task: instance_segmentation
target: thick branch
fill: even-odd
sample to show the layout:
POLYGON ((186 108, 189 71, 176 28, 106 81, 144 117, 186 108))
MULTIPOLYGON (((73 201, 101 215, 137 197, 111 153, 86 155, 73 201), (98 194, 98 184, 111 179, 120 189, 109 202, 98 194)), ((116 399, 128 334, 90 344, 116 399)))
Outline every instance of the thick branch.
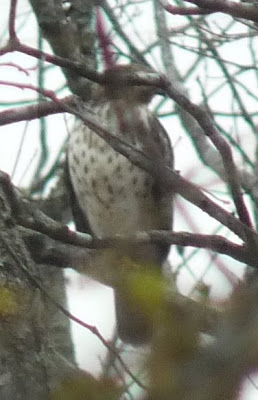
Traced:
POLYGON ((8 196, 2 185, 0 189, 0 245, 1 267, 1 282, 0 286, 1 296, 1 316, 0 339, 1 376, 5 378, 0 386, 0 399, 42 399, 48 397, 49 388, 60 384, 66 375, 76 370, 73 352, 68 319, 61 314, 54 306, 47 301, 34 283, 39 282, 45 289, 49 296, 53 296, 60 305, 65 308, 66 300, 63 275, 61 271, 49 266, 47 272, 40 270, 34 262, 13 219, 13 215, 8 196))
MULTIPOLYGON (((93 14, 93 6, 92 1, 88 0, 83 2, 73 1, 70 3, 75 3, 70 16, 68 18, 61 2, 45 0, 30 0, 34 12, 38 20, 39 27, 41 28, 43 35, 48 41, 54 52, 58 56, 84 64, 94 66, 94 42, 95 36, 92 22, 93 14)), ((90 82, 80 76, 70 69, 68 71, 63 64, 62 68, 72 92, 79 95, 86 100, 90 97, 90 82)))
MULTIPOLYGON (((30 202, 22 197, 4 174, 1 174, 0 181, 9 193, 9 200, 18 223, 22 226, 44 234, 53 239, 66 244, 74 245, 92 249, 103 249, 115 247, 130 243, 130 244, 161 243, 176 244, 184 246, 192 246, 200 248, 204 248, 224 254, 255 267, 257 266, 257 255, 255 249, 251 253, 250 249, 245 246, 238 245, 220 236, 210 235, 196 235, 183 232, 177 233, 157 231, 147 232, 140 232, 130 236, 120 235, 105 238, 93 237, 87 234, 77 233, 72 231, 66 226, 54 221, 39 210, 30 202)), ((95 275, 99 273, 96 267, 95 275)), ((94 258, 97 253, 93 253, 94 258)), ((100 268, 102 271, 103 265, 100 268)))
POLYGON ((248 4, 244 4, 231 1, 227 0, 184 0, 187 2, 194 4, 202 9, 206 9, 209 12, 221 12, 233 16, 231 17, 241 18, 253 21, 258 23, 258 11, 257 7, 248 4))

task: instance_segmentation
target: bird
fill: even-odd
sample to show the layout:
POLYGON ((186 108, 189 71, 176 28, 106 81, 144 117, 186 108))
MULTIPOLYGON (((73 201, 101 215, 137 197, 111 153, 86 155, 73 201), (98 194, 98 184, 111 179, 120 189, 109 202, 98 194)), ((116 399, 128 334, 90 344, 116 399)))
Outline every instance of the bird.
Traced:
MULTIPOLYGON (((71 203, 77 230, 97 236, 105 237, 120 234, 133 234, 140 231, 157 230, 171 230, 173 217, 173 195, 170 188, 164 186, 162 179, 132 163, 129 159, 117 151, 104 139, 82 122, 77 121, 76 126, 71 133, 68 143, 67 158, 71 203)), ((136 73, 150 71, 146 67, 136 64, 111 66, 105 73, 106 84, 102 85, 90 105, 101 125, 114 135, 122 139, 149 157, 154 166, 162 163, 170 168, 174 167, 173 149, 168 134, 149 107, 150 102, 157 91, 156 87, 131 84, 129 77, 136 73)), ((136 346, 148 343, 153 335, 153 323, 139 304, 128 299, 125 282, 114 285, 116 318, 118 335, 123 342, 136 346)), ((170 245, 159 243, 138 244, 115 247, 107 253, 106 263, 116 263, 115 268, 120 268, 124 259, 128 265, 145 266, 145 269, 154 270, 161 274, 162 266, 168 255, 170 245)))

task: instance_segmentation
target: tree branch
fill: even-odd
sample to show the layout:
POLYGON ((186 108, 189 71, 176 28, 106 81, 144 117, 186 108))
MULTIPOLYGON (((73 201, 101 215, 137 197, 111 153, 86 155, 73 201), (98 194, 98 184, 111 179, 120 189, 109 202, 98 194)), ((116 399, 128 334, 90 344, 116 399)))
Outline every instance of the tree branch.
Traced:
MULTIPOLYGON (((257 7, 248 4, 244 4, 231 1, 227 0, 183 0, 189 3, 195 4, 199 9, 199 14, 203 14, 205 10, 207 14, 208 13, 212 13, 221 12, 229 15, 236 18, 242 18, 248 20, 255 21, 253 22, 258 22, 258 11, 257 7)), ((169 12, 170 6, 165 3, 164 8, 169 12)), ((197 14, 198 10, 193 9, 193 14, 197 14)), ((174 10, 175 11, 172 6, 172 14, 174 10)), ((186 14, 188 9, 186 7, 186 14)))
POLYGON ((69 106, 73 106, 75 102, 74 96, 70 96, 59 100, 59 102, 47 101, 43 101, 37 104, 23 107, 14 108, 0 112, 0 126, 23 121, 29 121, 50 115, 56 114, 64 112, 63 103, 69 106))
MULTIPOLYGON (((256 250, 253 254, 248 247, 244 245, 238 245, 220 236, 214 235, 199 235, 182 232, 175 233, 173 232, 160 231, 140 232, 130 236, 122 235, 116 235, 112 237, 101 238, 92 236, 87 234, 73 232, 68 227, 57 222, 48 217, 43 213, 32 203, 22 197, 17 189, 13 186, 8 178, 5 174, 1 173, 0 178, 1 183, 9 195, 9 199, 15 217, 18 224, 24 227, 46 235, 50 238, 61 242, 65 244, 73 245, 96 250, 117 247, 128 243, 133 244, 159 243, 174 244, 185 246, 191 246, 199 248, 205 248, 223 254, 225 254, 237 260, 248 264, 257 267, 257 257, 256 250)), ((98 275, 97 266, 94 274, 98 275)), ((97 252, 92 252, 94 258, 97 252)), ((99 266, 102 270, 103 265, 99 266)))

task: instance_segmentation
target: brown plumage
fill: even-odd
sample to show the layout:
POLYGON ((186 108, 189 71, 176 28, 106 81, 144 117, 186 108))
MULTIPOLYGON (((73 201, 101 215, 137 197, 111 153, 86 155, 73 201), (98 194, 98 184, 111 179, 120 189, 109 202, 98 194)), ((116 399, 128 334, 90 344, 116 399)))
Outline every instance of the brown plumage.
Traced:
MULTIPOLYGON (((68 156, 69 172, 73 194, 73 199, 77 229, 97 235, 106 236, 117 234, 128 234, 153 229, 170 230, 172 225, 172 194, 162 186, 159 180, 131 163, 127 158, 113 150, 111 146, 85 125, 78 123, 76 128, 72 133, 68 147, 68 156)), ((168 136, 166 132, 152 112, 148 109, 148 105, 155 92, 153 87, 121 85, 121 79, 134 71, 139 71, 139 67, 131 66, 119 66, 106 72, 107 76, 116 78, 112 84, 105 86, 101 95, 92 105, 100 120, 113 134, 120 136, 152 158, 153 164, 163 162, 173 168, 173 154, 168 136)), ((115 287, 116 316, 119 337, 124 341, 134 344, 140 344, 150 340, 152 333, 152 322, 145 314, 141 307, 128 299, 122 288, 126 282, 115 287)), ((106 263, 115 260, 119 269, 119 260, 130 260, 135 263, 160 270, 169 250, 169 245, 153 245, 126 246, 122 248, 112 250, 113 258, 107 258, 106 263)))

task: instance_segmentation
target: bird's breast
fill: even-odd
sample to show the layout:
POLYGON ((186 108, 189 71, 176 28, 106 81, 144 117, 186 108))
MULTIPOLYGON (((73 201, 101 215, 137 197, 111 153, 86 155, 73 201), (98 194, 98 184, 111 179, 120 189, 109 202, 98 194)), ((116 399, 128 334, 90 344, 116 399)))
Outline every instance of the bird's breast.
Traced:
POLYGON ((86 214, 94 233, 98 235, 110 235, 118 233, 133 233, 136 231, 152 229, 158 229, 158 213, 153 196, 153 178, 146 172, 135 166, 125 157, 116 151, 107 143, 94 132, 84 126, 74 131, 70 139, 68 156, 69 160, 70 174, 74 189, 82 211, 86 214))

